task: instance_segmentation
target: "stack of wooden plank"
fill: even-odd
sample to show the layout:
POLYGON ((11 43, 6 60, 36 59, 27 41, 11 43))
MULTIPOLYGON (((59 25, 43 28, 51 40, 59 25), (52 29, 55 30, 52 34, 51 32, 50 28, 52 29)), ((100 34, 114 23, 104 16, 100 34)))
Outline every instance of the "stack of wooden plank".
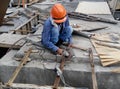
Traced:
POLYGON ((120 63, 120 45, 119 41, 120 43, 120 38, 118 34, 112 34, 114 35, 110 34, 96 34, 91 40, 91 41, 95 48, 100 58, 101 62, 102 65, 105 66, 114 65, 112 64, 120 63))

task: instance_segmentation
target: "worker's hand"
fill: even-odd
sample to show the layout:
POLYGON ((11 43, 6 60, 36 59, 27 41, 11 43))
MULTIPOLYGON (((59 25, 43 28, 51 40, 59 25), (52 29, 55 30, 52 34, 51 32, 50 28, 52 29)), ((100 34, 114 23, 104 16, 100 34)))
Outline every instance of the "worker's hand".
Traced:
POLYGON ((64 50, 59 48, 57 51, 57 54, 62 55, 63 51, 64 50))
POLYGON ((68 47, 72 47, 73 45, 72 44, 68 44, 68 47))
POLYGON ((62 55, 65 57, 69 57, 69 53, 65 50, 64 50, 62 55))

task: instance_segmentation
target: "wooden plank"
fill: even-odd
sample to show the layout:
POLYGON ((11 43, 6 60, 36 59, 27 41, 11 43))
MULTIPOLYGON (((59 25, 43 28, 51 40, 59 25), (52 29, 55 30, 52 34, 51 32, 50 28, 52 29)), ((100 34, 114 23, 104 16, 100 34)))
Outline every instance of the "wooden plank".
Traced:
MULTIPOLYGON (((119 46, 120 44, 119 43, 115 44, 117 43, 115 42, 111 39, 112 37, 111 38, 109 34, 97 34, 97 35, 93 37, 96 39, 91 39, 91 41, 97 52, 100 58, 101 62, 102 65, 105 66, 114 65, 112 64, 120 63, 120 54, 119 56, 120 51, 119 46)), ((118 39, 117 42, 119 41, 118 39)))
POLYGON ((16 78, 21 69, 24 65, 24 63, 25 65, 27 61, 31 52, 32 52, 32 48, 28 48, 30 49, 26 52, 25 56, 21 59, 21 62, 12 75, 10 79, 6 85, 9 86, 11 86, 14 81, 16 78))
POLYGON ((120 68, 116 68, 118 69, 114 69, 110 72, 116 73, 120 73, 120 68))
POLYGON ((16 45, 13 46, 13 48, 21 48, 19 47, 24 46, 22 45, 26 42, 23 40, 19 41, 19 42, 15 44, 15 43, 16 42, 21 39, 27 36, 24 35, 12 34, 4 33, 0 35, 0 47, 5 47, 9 48, 10 47, 14 44, 16 45))
MULTIPOLYGON (((60 80, 60 76, 57 75, 55 81, 54 82, 53 89, 58 89, 59 84, 60 80)), ((65 57, 63 55, 62 60, 60 64, 60 70, 63 72, 64 67, 65 63, 65 57)))
POLYGON ((89 50, 89 58, 91 66, 92 77, 93 89, 98 89, 97 81, 96 76, 96 75, 95 71, 94 66, 93 53, 91 47, 89 50))

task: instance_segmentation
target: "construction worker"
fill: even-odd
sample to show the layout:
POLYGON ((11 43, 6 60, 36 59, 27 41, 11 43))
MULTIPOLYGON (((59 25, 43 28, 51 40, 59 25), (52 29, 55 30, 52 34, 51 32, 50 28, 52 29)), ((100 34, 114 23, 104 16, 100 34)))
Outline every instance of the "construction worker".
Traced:
POLYGON ((42 34, 42 44, 47 48, 53 52, 58 53, 56 54, 62 55, 63 51, 64 50, 60 48, 59 45, 61 45, 63 43, 67 43, 69 47, 72 43, 72 35, 71 35, 73 31, 72 27, 69 24, 69 19, 67 15, 67 12, 63 5, 59 3, 56 4, 52 6, 54 7, 51 8, 50 17, 45 21, 42 34))

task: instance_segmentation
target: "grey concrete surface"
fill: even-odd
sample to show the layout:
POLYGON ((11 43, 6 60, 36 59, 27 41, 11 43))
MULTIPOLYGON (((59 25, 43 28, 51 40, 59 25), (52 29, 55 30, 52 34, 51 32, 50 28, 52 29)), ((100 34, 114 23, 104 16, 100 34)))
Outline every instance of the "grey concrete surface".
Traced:
MULTIPOLYGON (((13 89, 53 89, 53 86, 41 86, 33 84, 25 84, 15 83, 10 87, 13 89)), ((79 88, 71 87, 64 87, 60 86, 60 87, 57 88, 60 89, 89 89, 84 87, 79 88)), ((7 89, 7 87, 3 85, 3 89, 7 89)))
MULTIPOLYGON (((26 83, 42 85, 53 85, 55 78, 56 74, 54 70, 56 66, 60 66, 58 62, 41 59, 41 55, 47 57, 46 59, 52 59, 56 58, 50 55, 54 55, 50 53, 51 52, 46 51, 47 54, 43 55, 42 53, 39 57, 40 58, 32 58, 32 54, 31 57, 32 61, 28 63, 22 69, 14 82, 17 83, 26 83)), ((77 49, 73 49, 73 50, 75 53, 75 58, 70 61, 67 61, 65 65, 65 67, 63 73, 66 83, 74 87, 87 87, 90 89, 92 89, 92 85, 91 70, 89 59, 87 55, 88 55, 88 53, 77 49)), ((102 67, 101 63, 100 62, 99 57, 94 57, 95 70, 97 77, 98 89, 119 89, 120 85, 120 74, 110 72, 114 69, 119 68, 120 64, 112 65, 108 67, 102 67)), ((16 53, 22 52, 23 56, 24 51, 26 51, 26 48, 30 46, 26 45, 25 45, 19 50, 12 50, 8 53, 2 58, 0 60, 0 80, 5 83, 9 80, 16 67, 19 65, 19 62, 15 60, 15 57, 16 53)), ((120 30, 120 23, 119 23, 116 25, 106 23, 98 22, 89 22, 81 20, 71 19, 70 20, 70 24, 78 24, 82 27, 80 28, 87 29, 102 26, 108 26, 108 28, 102 30, 96 31, 93 32, 95 33, 102 33, 120 33, 119 28, 120 30)), ((73 43, 81 47, 87 48, 91 47, 93 50, 94 54, 96 54, 96 52, 89 39, 77 36, 73 36, 73 43)), ((112 19, 114 18, 110 15, 97 15, 95 16, 100 16, 104 18, 108 18, 112 19)), ((44 10, 51 8, 48 6, 49 7, 41 8, 44 10)), ((41 32, 40 28, 36 34, 37 34, 41 32)), ((40 8, 38 4, 36 7, 36 8, 40 8)), ((72 2, 76 3, 77 0, 72 2)), ((33 40, 37 38, 32 38, 33 40)), ((67 4, 69 7, 71 4, 70 5, 67 4)), ((74 10, 74 9, 75 8, 71 9, 74 10)), ((63 85, 62 82, 61 85, 63 85)), ((38 38, 37 41, 39 40, 38 38)))
MULTIPOLYGON (((58 62, 41 59, 40 56, 37 58, 35 58, 36 56, 34 58, 30 58, 33 60, 26 65, 22 69, 15 81, 15 83, 26 83, 42 85, 51 85, 55 82, 54 81, 56 74, 54 70, 56 66, 60 66, 58 62)), ((70 85, 70 86, 79 87, 87 87, 91 89, 92 89, 91 70, 91 69, 88 56, 83 55, 88 53, 80 50, 74 49, 75 54, 76 58, 72 59, 71 61, 67 61, 65 66, 63 74, 65 78, 66 83, 70 85)), ((112 66, 106 67, 102 67, 100 63, 100 61, 98 57, 94 57, 95 69, 95 73, 96 71, 98 85, 99 89, 118 89, 119 87, 120 81, 119 79, 120 75, 115 73, 111 73, 112 69, 118 68, 120 66, 119 64, 112 66)), ((15 50, 12 50, 0 60, 0 80, 4 82, 7 82, 15 69, 18 66, 19 62, 14 59, 15 54, 21 51, 24 53, 25 50, 26 52, 27 47, 30 47, 26 45, 24 45, 19 51, 15 50)), ((89 39, 84 38, 82 37, 74 36, 73 39, 73 43, 78 45, 82 47, 92 47, 91 43, 90 43, 89 39)), ((50 58, 54 60, 55 57, 51 56, 52 54, 47 51, 45 52, 49 54, 47 54, 41 55, 46 57, 46 59, 50 59, 50 58)), ((93 47, 94 53, 95 55, 96 53, 93 47)), ((35 33, 41 32, 41 31, 37 30, 39 31, 35 33)), ((32 54, 31 57, 33 57, 32 54)))
MULTIPOLYGON (((12 18, 9 22, 15 23, 14 24, 14 26, 5 26, 7 25, 0 26, 0 33, 7 33, 11 31, 12 30, 13 30, 23 23, 23 22, 27 20, 28 19, 22 16, 19 18, 12 18)), ((24 10, 21 8, 11 8, 9 9, 7 10, 9 11, 13 11, 11 12, 15 13, 20 10, 24 10)), ((7 16, 6 14, 5 18, 7 16)))
MULTIPOLYGON (((14 82, 15 83, 26 83, 42 85, 53 85, 56 74, 54 70, 56 66, 59 66, 59 64, 60 63, 37 60, 33 59, 35 60, 33 60, 23 67, 19 74, 14 82)), ((86 59, 76 59, 80 61, 78 63, 70 61, 66 62, 63 74, 66 82, 68 84, 71 86, 78 87, 90 87, 88 88, 92 89, 91 71, 90 63, 88 58, 86 59)), ((95 71, 97 75, 97 80, 99 89, 119 89, 119 85, 120 81, 119 79, 120 75, 115 73, 111 73, 111 70, 119 67, 120 66, 102 67, 98 62, 96 63, 95 61, 95 71)), ((6 83, 10 78, 10 77, 19 63, 18 61, 14 60, 14 53, 15 55, 17 51, 16 50, 12 50, 0 60, 0 79, 1 81, 6 83)), ((98 59, 93 59, 96 60, 98 59)))

